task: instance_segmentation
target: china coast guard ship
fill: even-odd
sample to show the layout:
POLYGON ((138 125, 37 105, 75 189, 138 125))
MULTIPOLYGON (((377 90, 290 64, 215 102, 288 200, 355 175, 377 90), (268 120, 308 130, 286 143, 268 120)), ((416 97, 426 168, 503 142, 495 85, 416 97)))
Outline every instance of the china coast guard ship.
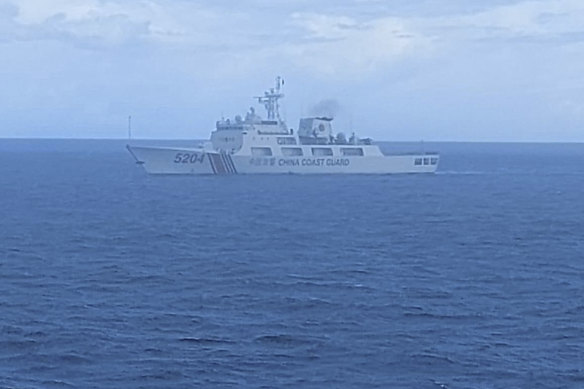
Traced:
POLYGON ((226 175, 233 174, 270 173, 329 174, 346 173, 357 174, 432 173, 436 171, 439 160, 439 154, 417 153, 385 155, 369 138, 361 139, 353 135, 348 139, 341 133, 333 134, 331 117, 310 117, 301 119, 297 131, 288 128, 279 113, 279 100, 285 96, 281 91, 283 80, 277 76, 275 87, 256 98, 259 103, 263 104, 267 112, 267 119, 262 119, 252 107, 245 117, 236 116, 233 121, 222 119, 216 123, 216 129, 212 132, 210 141, 193 148, 173 147, 155 147, 127 145, 129 151, 138 163, 150 174, 181 174, 189 175, 205 174, 226 175))

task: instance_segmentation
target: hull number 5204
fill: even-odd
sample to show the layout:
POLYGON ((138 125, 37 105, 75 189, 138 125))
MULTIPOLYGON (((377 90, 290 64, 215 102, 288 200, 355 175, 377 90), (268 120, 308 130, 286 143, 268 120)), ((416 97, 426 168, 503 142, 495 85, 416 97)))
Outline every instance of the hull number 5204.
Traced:
POLYGON ((204 159, 204 154, 194 153, 193 154, 189 153, 177 153, 175 156, 174 163, 202 163, 204 159))

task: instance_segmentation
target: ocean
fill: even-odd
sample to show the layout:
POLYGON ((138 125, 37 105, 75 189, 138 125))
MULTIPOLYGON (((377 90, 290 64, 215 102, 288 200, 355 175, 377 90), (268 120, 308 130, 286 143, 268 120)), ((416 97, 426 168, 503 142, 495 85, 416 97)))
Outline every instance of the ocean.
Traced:
POLYGON ((441 152, 439 171, 434 175, 332 176, 273 175, 178 177, 146 175, 124 148, 124 141, 88 140, 0 140, 0 388, 449 388, 584 388, 584 144, 474 144, 470 143, 384 144, 385 149, 418 147, 441 152))

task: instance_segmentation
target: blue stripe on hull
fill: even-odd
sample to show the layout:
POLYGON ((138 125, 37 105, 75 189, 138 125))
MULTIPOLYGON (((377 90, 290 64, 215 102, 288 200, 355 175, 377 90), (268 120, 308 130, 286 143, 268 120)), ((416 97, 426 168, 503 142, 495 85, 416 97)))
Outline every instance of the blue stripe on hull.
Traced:
POLYGON ((233 162, 232 158, 230 154, 222 153, 221 155, 227 169, 230 174, 237 174, 237 171, 233 162))
POLYGON ((231 173, 231 168, 227 162, 226 157, 224 153, 220 153, 220 156, 222 163, 225 167, 225 169, 228 174, 231 173))
POLYGON ((227 174, 228 172, 222 159, 220 155, 218 154, 209 154, 213 161, 213 165, 215 166, 215 173, 218 174, 227 174))
POLYGON ((207 155, 213 174, 219 175, 226 174, 238 174, 233 161, 231 155, 223 153, 209 153, 205 155, 207 155))
POLYGON ((237 174, 237 170, 234 163, 231 155, 229 153, 226 157, 231 168, 233 174, 237 174))
POLYGON ((207 154, 207 156, 209 159, 209 163, 211 166, 212 171, 213 169, 213 174, 217 174, 217 169, 215 167, 215 163, 213 163, 213 154, 207 154))

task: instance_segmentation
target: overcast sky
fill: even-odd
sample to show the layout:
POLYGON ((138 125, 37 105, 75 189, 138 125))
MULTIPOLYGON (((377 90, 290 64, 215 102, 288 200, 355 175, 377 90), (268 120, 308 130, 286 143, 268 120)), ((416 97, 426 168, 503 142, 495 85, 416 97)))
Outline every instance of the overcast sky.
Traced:
POLYGON ((253 103, 252 97, 271 87, 277 74, 285 78, 283 112, 290 127, 297 127, 298 119, 324 100, 336 101, 336 129, 382 140, 495 141, 584 141, 584 0, 417 0, 300 0, 294 1, 260 0, 241 1, 129 0, 0 0, 0 137, 125 138, 128 115, 132 115, 134 136, 145 138, 206 138, 218 118, 244 114, 253 103))

